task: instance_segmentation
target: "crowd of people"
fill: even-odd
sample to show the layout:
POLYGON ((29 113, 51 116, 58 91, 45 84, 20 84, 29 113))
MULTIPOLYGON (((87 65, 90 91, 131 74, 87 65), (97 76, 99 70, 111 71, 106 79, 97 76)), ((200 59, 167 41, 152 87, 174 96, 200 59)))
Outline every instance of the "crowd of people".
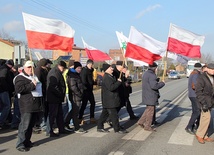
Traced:
MULTIPOLYGON (((155 62, 148 66, 148 70, 142 75, 142 104, 146 105, 146 109, 140 118, 134 114, 129 97, 132 92, 131 81, 128 70, 123 61, 117 61, 115 65, 103 64, 102 71, 104 72, 102 81, 101 92, 102 111, 98 121, 95 117, 95 100, 93 92, 93 88, 95 81, 93 77, 93 69, 94 62, 90 59, 86 62, 86 66, 82 66, 81 62, 70 60, 67 65, 64 61, 59 61, 54 67, 50 67, 52 63, 50 60, 43 58, 35 65, 32 61, 28 60, 22 65, 14 65, 13 60, 0 60, 0 131, 10 123, 12 129, 18 129, 18 140, 15 148, 21 152, 25 152, 35 145, 31 141, 31 137, 33 132, 37 133, 46 132, 46 136, 53 137, 57 137, 63 134, 68 134, 72 132, 79 133, 83 133, 88 132, 83 128, 84 120, 84 112, 89 101, 90 103, 90 123, 97 124, 97 132, 110 132, 104 128, 104 123, 108 123, 113 128, 115 133, 123 134, 128 132, 124 127, 119 124, 119 113, 122 107, 126 107, 130 120, 137 120, 138 125, 148 131, 156 131, 155 125, 157 125, 156 116, 156 108, 160 95, 159 90, 165 85, 165 81, 160 81, 156 74, 158 65, 155 62), (58 132, 54 131, 58 127, 58 132)), ((188 124, 185 129, 188 133, 196 135, 198 142, 203 144, 206 142, 213 142, 214 140, 210 138, 207 132, 210 123, 211 115, 211 109, 214 104, 213 86, 214 66, 212 63, 202 67, 200 63, 196 63, 194 71, 190 75, 188 84, 189 96, 192 106, 192 114, 188 124)))
POLYGON ((127 68, 122 61, 117 61, 115 65, 103 64, 102 69, 104 73, 101 90, 101 98, 103 109, 101 114, 97 120, 95 117, 95 100, 93 92, 94 80, 93 75, 94 67, 93 69, 94 62, 90 59, 86 62, 86 66, 82 66, 81 62, 70 60, 67 65, 64 61, 59 61, 56 65, 51 68, 52 62, 48 59, 42 58, 35 64, 29 60, 24 63, 24 65, 14 65, 13 60, 1 60, 0 73, 0 130, 7 128, 9 123, 11 125, 11 129, 18 129, 18 140, 16 145, 16 149, 22 152, 28 151, 35 144, 31 142, 32 133, 41 133, 42 131, 46 132, 46 136, 53 137, 57 137, 63 134, 68 134, 72 132, 79 133, 83 133, 88 132, 83 128, 84 120, 84 112, 87 106, 88 102, 90 102, 90 123, 97 124, 97 132, 110 132, 104 128, 104 123, 108 122, 113 128, 116 133, 127 134, 127 130, 119 124, 119 118, 118 114, 121 108, 125 106, 129 114, 131 120, 139 118, 133 112, 129 98, 129 94, 132 92, 131 83, 131 79, 129 78, 127 68), (58 132, 54 131, 58 127, 58 132))

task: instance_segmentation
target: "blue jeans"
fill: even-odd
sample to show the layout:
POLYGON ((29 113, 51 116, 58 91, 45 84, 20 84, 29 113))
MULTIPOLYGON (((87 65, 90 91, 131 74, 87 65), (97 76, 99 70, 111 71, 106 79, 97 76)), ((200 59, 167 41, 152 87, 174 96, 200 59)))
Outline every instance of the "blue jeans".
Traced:
POLYGON ((16 146, 16 148, 20 148, 29 147, 31 143, 30 139, 31 139, 33 128, 35 124, 36 120, 38 116, 38 113, 36 112, 32 113, 22 113, 21 116, 21 121, 19 125, 18 132, 18 140, 16 146))
POLYGON ((10 111, 10 101, 9 94, 6 90, 5 92, 1 92, 0 95, 0 101, 1 105, 0 114, 0 126, 3 126, 7 118, 10 111))
MULTIPOLYGON (((66 94, 66 98, 68 105, 68 114, 72 109, 72 104, 70 100, 69 99, 69 94, 66 94)), ((71 126, 73 124, 73 120, 71 118, 70 122, 71 126)))
POLYGON ((16 96, 14 99, 14 103, 13 116, 11 126, 13 128, 18 127, 18 126, 20 122, 21 118, 20 114, 21 116, 18 103, 18 99, 16 96))

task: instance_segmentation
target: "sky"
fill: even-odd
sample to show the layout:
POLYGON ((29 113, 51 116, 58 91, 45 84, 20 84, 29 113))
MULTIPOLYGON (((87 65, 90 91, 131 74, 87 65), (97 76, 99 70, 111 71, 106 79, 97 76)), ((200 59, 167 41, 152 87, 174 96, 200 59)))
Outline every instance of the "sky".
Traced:
POLYGON ((96 0, 42 0, 0 0, 0 29, 8 33, 16 39, 26 41, 26 35, 22 16, 22 12, 46 18, 50 18, 62 20, 71 26, 75 30, 74 43, 79 47, 84 47, 81 38, 82 36, 86 43, 104 52, 108 52, 111 49, 119 49, 119 45, 115 31, 123 32, 124 36, 129 36, 130 27, 133 26, 138 30, 150 36, 159 41, 166 42, 168 36, 170 23, 171 23, 197 34, 205 36, 205 41, 201 49, 201 54, 211 54, 214 58, 214 22, 213 18, 214 12, 213 5, 214 7, 214 0, 208 0, 199 1, 191 0, 133 0, 108 0, 104 1, 96 0))

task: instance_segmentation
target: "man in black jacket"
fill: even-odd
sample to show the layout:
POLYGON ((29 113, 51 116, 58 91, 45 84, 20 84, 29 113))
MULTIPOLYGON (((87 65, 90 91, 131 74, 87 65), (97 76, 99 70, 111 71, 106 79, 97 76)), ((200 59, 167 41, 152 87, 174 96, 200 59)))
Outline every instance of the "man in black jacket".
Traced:
POLYGON ((42 85, 40 81, 38 80, 37 76, 33 75, 32 69, 34 65, 32 61, 28 61, 24 64, 24 68, 23 72, 16 76, 14 80, 15 84, 15 92, 20 95, 19 103, 19 107, 21 115, 21 121, 19 125, 18 132, 18 141, 16 147, 18 151, 24 152, 29 151, 29 148, 33 146, 33 143, 30 141, 32 133, 33 126, 35 125, 36 119, 38 116, 39 112, 41 112, 43 108, 42 107, 42 93, 41 89, 42 85))
POLYGON ((90 122, 92 123, 96 123, 96 121, 94 117, 95 105, 95 101, 93 91, 94 80, 93 79, 93 70, 94 72, 93 65, 93 60, 89 59, 88 58, 86 66, 82 68, 81 74, 80 74, 83 85, 83 92, 82 105, 80 109, 79 115, 79 119, 81 120, 83 119, 84 111, 86 108, 88 101, 90 102, 90 122))
POLYGON ((101 91, 101 96, 103 109, 99 119, 98 121, 97 130, 99 132, 109 132, 108 130, 104 129, 104 125, 102 125, 106 122, 107 118, 110 118, 112 122, 112 126, 113 126, 115 132, 120 133, 127 133, 127 131, 125 130, 121 130, 119 123, 118 112, 117 114, 117 109, 120 105, 120 101, 119 92, 118 94, 119 89, 118 89, 121 84, 121 79, 117 79, 112 75, 113 71, 113 68, 108 64, 103 64, 103 70, 105 73, 103 77, 103 81, 101 91))
POLYGON ((64 101, 65 97, 65 92, 66 88, 64 79, 62 75, 63 72, 66 67, 66 63, 63 61, 59 61, 59 63, 53 68, 49 71, 47 78, 47 100, 49 108, 49 113, 47 123, 47 133, 46 135, 51 137, 55 137, 59 136, 59 135, 53 132, 53 125, 56 119, 56 123, 59 130, 59 134, 63 134, 67 132, 65 131, 64 126, 63 113, 62 108, 62 102, 64 101))
POLYGON ((208 128, 210 124, 211 116, 211 110, 214 105, 214 64, 212 63, 211 63, 207 65, 206 73, 205 71, 203 74, 202 74, 197 78, 197 82, 195 86, 195 91, 197 100, 198 100, 201 111, 200 121, 199 126, 196 132, 196 139, 197 139, 199 143, 203 144, 206 142, 213 142, 214 140, 213 138, 208 137, 208 128))
POLYGON ((13 77, 10 75, 14 74, 10 71, 14 65, 14 64, 13 60, 7 60, 6 63, 1 66, 0 67, 0 100, 1 104, 0 117, 0 129, 3 128, 3 124, 4 125, 9 113, 10 113, 11 107, 10 97, 12 96, 12 93, 14 89, 13 82, 13 77))
POLYGON ((118 61, 117 60, 116 65, 114 69, 113 74, 117 80, 119 77, 122 81, 122 84, 120 85, 118 89, 119 89, 120 105, 117 109, 118 113, 122 107, 125 106, 130 117, 130 120, 138 119, 137 115, 136 117, 131 106, 131 102, 129 100, 129 91, 130 85, 128 84, 129 82, 127 78, 125 76, 126 69, 124 63, 123 65, 123 61, 118 61), (121 78, 120 76, 121 73, 121 78))

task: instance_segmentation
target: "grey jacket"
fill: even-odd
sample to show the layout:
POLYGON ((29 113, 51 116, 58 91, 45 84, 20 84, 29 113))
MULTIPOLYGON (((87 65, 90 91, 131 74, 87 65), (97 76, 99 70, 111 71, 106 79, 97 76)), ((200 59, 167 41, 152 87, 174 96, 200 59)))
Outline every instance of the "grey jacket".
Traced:
POLYGON ((160 97, 159 90, 160 89, 166 84, 163 82, 158 82, 158 79, 156 75, 153 70, 148 69, 143 75, 142 78, 142 102, 144 105, 148 105, 153 106, 158 105, 158 98, 160 97))

